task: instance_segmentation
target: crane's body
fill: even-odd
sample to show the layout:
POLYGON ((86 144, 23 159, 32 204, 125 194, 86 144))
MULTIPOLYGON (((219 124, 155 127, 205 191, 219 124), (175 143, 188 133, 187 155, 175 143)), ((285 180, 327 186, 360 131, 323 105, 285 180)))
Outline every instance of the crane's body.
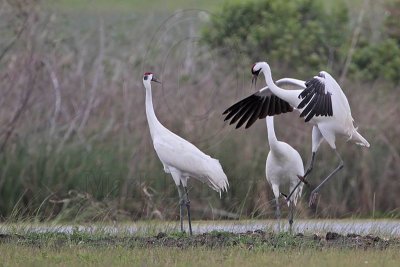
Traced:
MULTIPOLYGON (((309 122, 313 125, 312 134, 312 155, 309 166, 306 171, 302 180, 311 172, 315 158, 315 154, 323 140, 327 141, 331 148, 334 149, 340 161, 339 166, 313 190, 310 200, 310 205, 314 203, 316 195, 322 185, 343 167, 343 162, 340 156, 336 150, 336 136, 343 136, 361 146, 370 147, 368 141, 358 133, 357 128, 354 127, 350 107, 347 99, 339 85, 329 73, 322 71, 319 74, 308 81, 304 81, 290 78, 281 79, 274 83, 269 65, 265 62, 258 62, 253 66, 252 71, 255 78, 261 71, 264 74, 267 86, 263 88, 254 94, 240 101, 233 105, 223 113, 227 115, 225 120, 232 118, 230 124, 234 123, 238 120, 237 129, 247 121, 246 128, 250 127, 257 119, 265 118, 267 115, 271 116, 296 110, 300 113, 300 117, 305 117, 305 122, 309 122)), ((288 198, 292 197, 293 191, 289 194, 288 198)))
MULTIPOLYGON (((352 117, 350 107, 347 99, 339 85, 329 73, 322 71, 319 75, 312 78, 325 88, 321 88, 324 97, 329 96, 331 105, 332 113, 328 116, 311 116, 307 121, 314 125, 322 136, 334 150, 336 148, 335 143, 335 139, 336 135, 340 135, 344 136, 360 145, 369 147, 369 143, 359 134, 353 124, 354 119, 352 117)), ((258 64, 265 77, 267 87, 262 88, 260 91, 269 90, 278 97, 286 101, 301 114, 307 109, 308 105, 298 107, 303 100, 300 96, 303 91, 307 89, 306 81, 288 78, 279 80, 281 84, 287 84, 292 83, 292 86, 300 88, 301 89, 289 90, 283 89, 277 86, 273 81, 271 71, 269 65, 265 62, 257 63, 258 64)), ((316 143, 315 146, 320 145, 316 143)), ((305 116, 310 113, 306 113, 305 116)))
POLYGON ((183 224, 182 220, 183 214, 183 206, 186 205, 188 212, 190 234, 192 234, 190 212, 190 204, 187 189, 187 180, 191 177, 209 185, 213 189, 221 194, 222 191, 226 191, 229 185, 228 180, 219 161, 207 155, 201 151, 195 146, 189 142, 175 134, 163 126, 158 120, 155 114, 152 100, 151 81, 156 81, 151 73, 144 73, 143 83, 146 89, 146 114, 155 151, 163 165, 165 172, 171 174, 175 183, 178 188, 180 199, 180 209, 181 229, 183 232, 183 224))
POLYGON ((303 162, 298 152, 288 144, 278 140, 275 134, 273 117, 268 116, 266 120, 268 135, 268 141, 270 149, 266 162, 266 179, 271 186, 275 197, 276 205, 276 216, 279 221, 280 217, 280 208, 279 204, 280 190, 280 186, 287 184, 289 184, 290 191, 294 191, 292 198, 288 201, 289 209, 289 220, 290 230, 292 229, 293 219, 293 210, 296 205, 298 200, 301 196, 303 184, 302 184, 295 188, 298 182, 298 176, 304 176, 304 169, 303 162))

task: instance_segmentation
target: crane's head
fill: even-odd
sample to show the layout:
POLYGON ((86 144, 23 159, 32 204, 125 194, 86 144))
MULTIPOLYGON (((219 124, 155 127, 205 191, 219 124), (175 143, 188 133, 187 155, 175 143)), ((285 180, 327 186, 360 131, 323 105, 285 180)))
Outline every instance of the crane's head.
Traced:
POLYGON ((143 83, 146 84, 150 84, 151 81, 159 83, 162 83, 155 78, 153 73, 151 72, 145 72, 143 76, 143 83))
POLYGON ((251 71, 252 75, 253 75, 252 79, 252 83, 256 84, 257 78, 262 69, 264 68, 264 70, 269 68, 269 66, 267 62, 257 62, 252 66, 251 71))
POLYGON ((252 76, 253 74, 252 80, 252 84, 256 85, 257 79, 258 76, 261 70, 261 67, 259 63, 255 63, 252 67, 251 70, 252 76))

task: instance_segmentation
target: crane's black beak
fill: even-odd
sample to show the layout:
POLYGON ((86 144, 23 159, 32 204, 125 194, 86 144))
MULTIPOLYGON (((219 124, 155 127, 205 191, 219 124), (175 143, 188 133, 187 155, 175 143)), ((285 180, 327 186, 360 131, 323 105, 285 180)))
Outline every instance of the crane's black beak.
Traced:
POLYGON ((257 74, 253 74, 252 79, 252 85, 253 83, 255 87, 256 85, 256 84, 258 76, 257 74))
POLYGON ((153 76, 151 81, 156 82, 161 84, 161 82, 159 81, 153 76))

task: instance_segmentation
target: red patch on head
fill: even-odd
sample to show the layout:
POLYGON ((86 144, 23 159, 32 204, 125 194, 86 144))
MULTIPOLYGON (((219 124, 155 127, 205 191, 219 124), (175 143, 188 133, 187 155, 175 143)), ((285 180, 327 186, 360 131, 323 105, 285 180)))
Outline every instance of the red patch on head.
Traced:
POLYGON ((153 74, 152 72, 145 72, 144 75, 148 75, 153 74))

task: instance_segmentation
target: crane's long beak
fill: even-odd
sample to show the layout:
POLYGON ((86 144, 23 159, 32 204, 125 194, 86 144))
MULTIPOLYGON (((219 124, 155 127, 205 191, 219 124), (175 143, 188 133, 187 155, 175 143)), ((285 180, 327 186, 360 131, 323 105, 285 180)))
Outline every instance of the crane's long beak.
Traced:
POLYGON ((255 87, 256 85, 258 75, 254 74, 252 78, 252 85, 253 83, 255 87))
POLYGON ((159 81, 153 76, 151 81, 156 82, 161 84, 161 82, 159 81))

